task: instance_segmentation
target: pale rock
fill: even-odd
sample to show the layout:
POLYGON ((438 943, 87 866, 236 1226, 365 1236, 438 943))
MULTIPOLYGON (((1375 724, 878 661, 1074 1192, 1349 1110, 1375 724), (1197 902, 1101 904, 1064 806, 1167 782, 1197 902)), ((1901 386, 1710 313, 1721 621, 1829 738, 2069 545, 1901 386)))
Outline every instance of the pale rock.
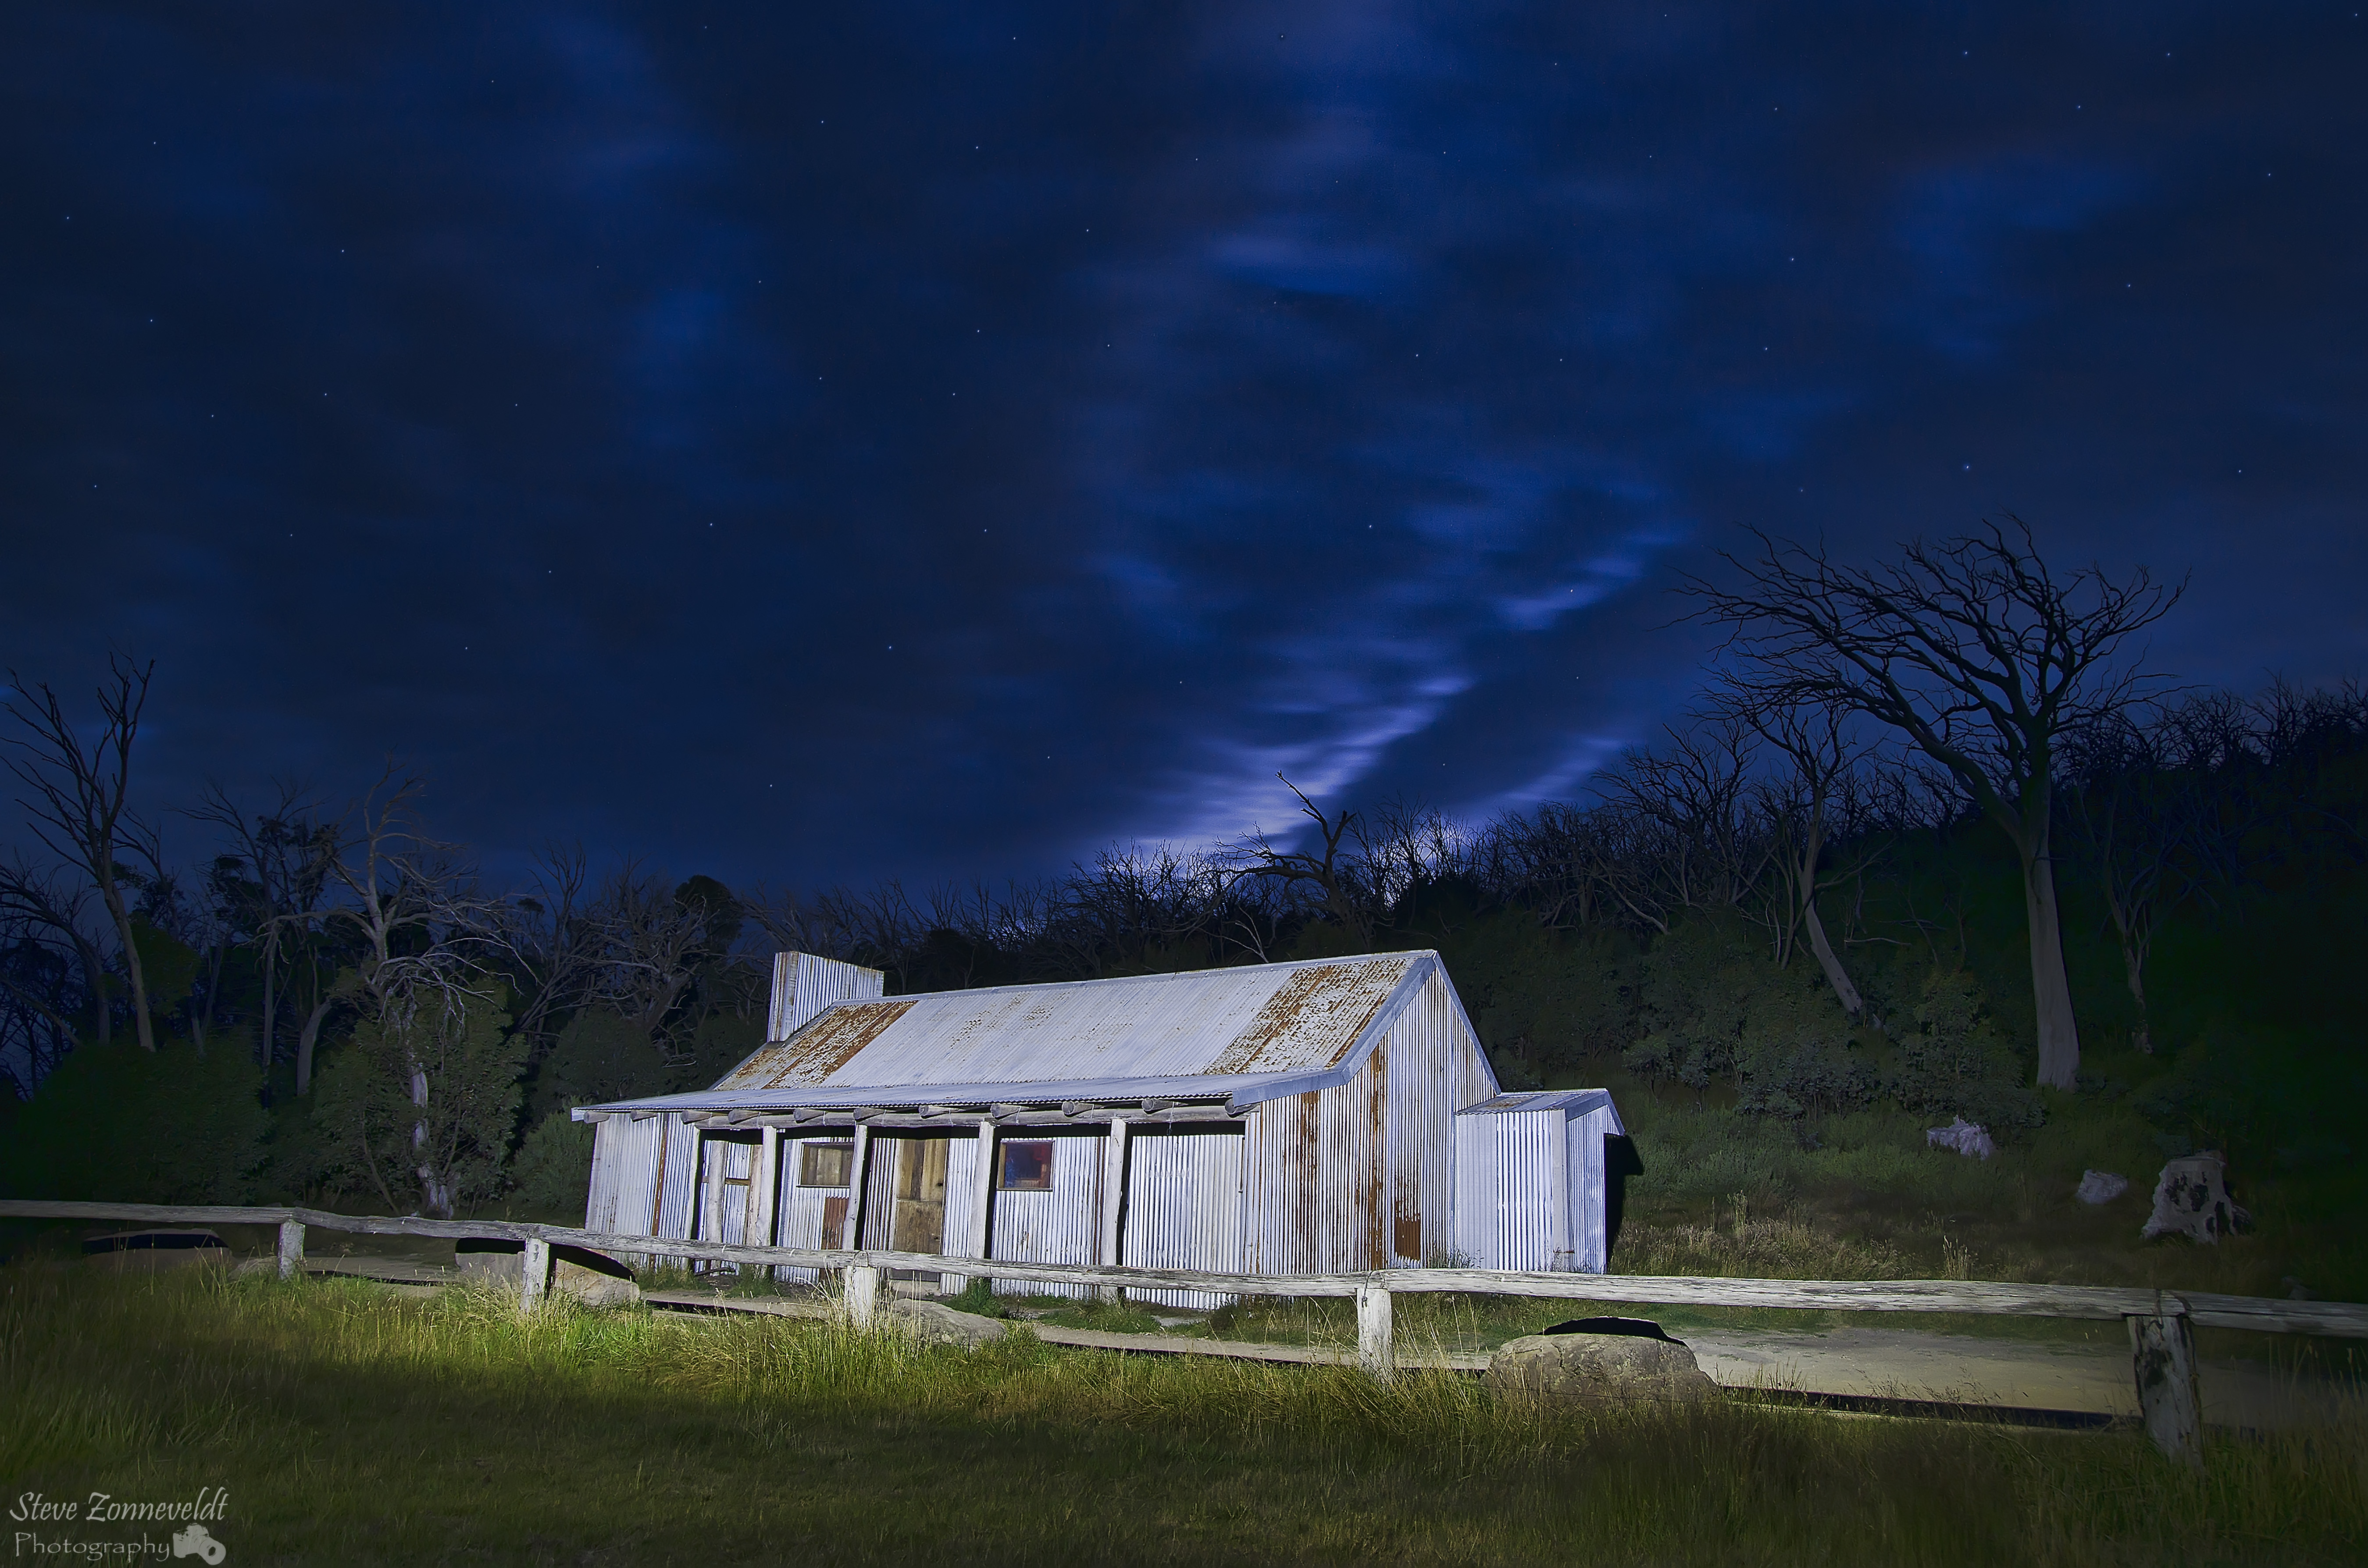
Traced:
POLYGON ((1990 1135, 1982 1126, 1968 1122, 1960 1115, 1948 1127, 1928 1129, 1928 1146, 1952 1150, 1964 1156, 1989 1159, 1995 1153, 1995 1144, 1990 1135))
POLYGON ((2127 1191, 2130 1184, 2127 1178, 2116 1174, 2092 1170, 2085 1170, 2075 1194, 2077 1199, 2084 1204, 2100 1205, 2117 1199, 2127 1191))
POLYGON ((519 1286, 522 1270, 522 1250, 489 1250, 474 1251, 456 1250, 455 1266, 458 1273, 471 1280, 514 1290, 519 1286))
POLYGON ((1524 1336, 1506 1343, 1492 1355, 1483 1381, 1502 1392, 1525 1392, 1553 1400, 1600 1407, 1643 1402, 1697 1403, 1717 1396, 1719 1386, 1702 1371, 1691 1349, 1680 1342, 1620 1334, 1574 1333, 1524 1336))
MULTIPOLYGON (((601 1308, 630 1304, 641 1299, 638 1288, 629 1273, 612 1273, 572 1261, 560 1248, 553 1248, 551 1289, 589 1307, 601 1308)), ((522 1248, 516 1250, 456 1250, 455 1267, 463 1278, 513 1290, 519 1288, 522 1273, 522 1248)), ((578 1252, 577 1256, 607 1261, 602 1255, 578 1252)))
POLYGON ((567 1295, 587 1307, 603 1308, 631 1305, 641 1299, 637 1284, 632 1278, 614 1276, 560 1258, 553 1261, 552 1285, 554 1291, 567 1295))
POLYGON ((2153 1210, 2141 1235, 2149 1240, 2169 1234, 2183 1234, 2201 1244, 2214 1244, 2247 1215, 2230 1200, 2224 1180, 2225 1161, 2217 1152, 2210 1151, 2169 1161, 2162 1169, 2153 1197, 2153 1210))
POLYGON ((886 1308, 886 1317, 893 1326, 926 1343, 957 1345, 971 1348, 1000 1337, 1008 1331, 1008 1324, 1000 1320, 962 1312, 935 1301, 898 1300, 886 1308))

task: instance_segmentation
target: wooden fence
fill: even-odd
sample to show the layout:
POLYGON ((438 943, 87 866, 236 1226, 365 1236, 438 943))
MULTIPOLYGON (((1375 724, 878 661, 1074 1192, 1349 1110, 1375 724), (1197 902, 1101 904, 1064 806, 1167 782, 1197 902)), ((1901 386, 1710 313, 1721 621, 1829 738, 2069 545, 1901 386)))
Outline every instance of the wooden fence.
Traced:
POLYGON ((532 1311, 549 1288, 552 1244, 607 1254, 841 1271, 845 1309, 857 1323, 873 1319, 884 1274, 895 1270, 1016 1281, 1095 1286, 1116 1294, 1129 1289, 1207 1291, 1244 1296, 1353 1299, 1357 1304, 1360 1365, 1380 1378, 1394 1372, 1392 1298, 1400 1292, 1458 1292, 1628 1304, 1991 1314, 2124 1321, 2130 1333, 2136 1391, 2145 1426, 2166 1454, 2199 1464, 2200 1404, 2192 1330, 2198 1325, 2368 1339, 2368 1305, 2140 1289, 1951 1280, 1798 1280, 1413 1268, 1322 1276, 1242 1276, 1184 1270, 1041 1264, 879 1251, 736 1245, 685 1239, 606 1233, 529 1222, 356 1216, 293 1207, 173 1206, 0 1199, 0 1218, 278 1226, 278 1267, 283 1278, 302 1269, 307 1227, 352 1233, 514 1240, 523 1244, 520 1311, 532 1311))

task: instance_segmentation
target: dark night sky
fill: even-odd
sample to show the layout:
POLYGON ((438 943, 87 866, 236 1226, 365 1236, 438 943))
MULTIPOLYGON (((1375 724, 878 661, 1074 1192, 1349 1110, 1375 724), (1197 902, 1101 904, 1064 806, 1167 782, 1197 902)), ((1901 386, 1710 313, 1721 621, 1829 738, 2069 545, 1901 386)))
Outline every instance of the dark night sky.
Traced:
POLYGON ((14 5, 0 16, 0 661, 84 693, 110 645, 160 662, 143 766, 154 802, 302 772, 341 795, 392 749, 428 770, 436 824, 496 859, 554 836, 776 885, 1039 871, 1116 839, 1205 838, 1289 818, 1274 772, 1352 801, 1402 792, 1465 813, 1571 792, 1595 760, 1683 703, 1702 646, 1665 589, 1750 523, 1861 553, 2015 510, 2057 561, 2196 574, 2154 657, 2194 681, 2321 680, 2362 670, 2368 448, 2368 24, 2351 5, 1830 6, 338 6, 14 5))

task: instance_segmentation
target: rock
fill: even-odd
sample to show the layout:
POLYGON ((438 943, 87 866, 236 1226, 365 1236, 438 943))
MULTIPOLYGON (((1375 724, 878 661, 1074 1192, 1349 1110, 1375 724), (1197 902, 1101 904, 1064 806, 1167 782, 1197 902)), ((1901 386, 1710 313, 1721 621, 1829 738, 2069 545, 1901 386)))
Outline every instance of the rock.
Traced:
POLYGON ((553 1259, 552 1287, 554 1292, 566 1294, 585 1305, 597 1309, 632 1304, 641 1299, 637 1285, 629 1275, 620 1277, 581 1266, 564 1257, 553 1259))
POLYGON ((2152 1212, 2141 1233, 2147 1240, 2169 1234, 2183 1234, 2202 1244, 2215 1244, 2220 1236, 2248 1217, 2230 1200, 2224 1181, 2225 1160, 2216 1151, 2170 1160, 2162 1169, 2154 1193, 2152 1212))
POLYGON ((959 1345, 969 1348, 999 1338, 1008 1330, 1004 1321, 962 1312, 934 1301, 898 1300, 889 1306, 885 1315, 892 1325, 927 1343, 959 1345))
POLYGON ((1995 1153, 1995 1145, 1991 1137, 1983 1127, 1967 1121, 1959 1115, 1949 1127, 1928 1129, 1928 1146, 1952 1150, 1960 1154, 1987 1160, 1995 1153))
POLYGON ((522 1244, 516 1243, 464 1240, 456 1246, 455 1260, 456 1269, 464 1278, 514 1290, 519 1287, 522 1266, 522 1244))
POLYGON ((278 1261, 276 1256, 258 1256, 246 1259, 237 1264, 233 1270, 233 1277, 240 1278, 268 1276, 274 1278, 278 1276, 278 1261))
POLYGON ((1483 1381, 1503 1392, 1521 1392, 1549 1399, 1593 1406, 1606 1406, 1643 1402, 1696 1404, 1717 1396, 1718 1387, 1699 1367, 1691 1349, 1681 1342, 1627 1333, 1540 1334, 1509 1341, 1493 1353, 1483 1381))
MULTIPOLYGON (((552 1246, 552 1290, 597 1308, 626 1305, 641 1299, 630 1268, 605 1255, 564 1244, 552 1246)), ((515 1291, 521 1284, 523 1244, 497 1239, 470 1239, 461 1241, 455 1249, 455 1267, 463 1278, 515 1291)))
POLYGON ((2129 1188, 2129 1179, 2119 1175, 2093 1170, 2085 1170, 2075 1195, 2078 1201, 2092 1205, 2101 1205, 2123 1196, 2129 1188))

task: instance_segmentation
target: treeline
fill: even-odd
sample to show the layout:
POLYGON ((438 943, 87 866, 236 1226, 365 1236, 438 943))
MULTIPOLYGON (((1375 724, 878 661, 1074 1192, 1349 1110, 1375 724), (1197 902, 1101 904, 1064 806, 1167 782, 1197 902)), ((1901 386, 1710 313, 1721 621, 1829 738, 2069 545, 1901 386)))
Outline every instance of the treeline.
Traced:
POLYGON ((0 1179, 13 1191, 115 1197, 321 1196, 439 1213, 505 1199, 556 1213, 579 1201, 589 1142, 567 1106, 710 1083, 760 1041, 772 952, 796 948, 883 969, 893 993, 1171 971, 1419 946, 1440 948, 1508 1083, 1622 1069, 1793 1126, 1878 1101, 1937 1119, 1963 1114, 2009 1138, 2045 1114, 2045 1089, 2142 1095, 2164 1137, 2309 1162, 2340 1157, 2362 1064, 2348 977, 2368 904, 2368 697, 2358 687, 2203 694, 2147 690, 2123 670, 2080 686, 2060 649, 2086 638, 2090 669, 2146 619, 2126 585, 2078 605, 2030 555, 1998 532, 1902 559, 1938 611, 2017 631, 1984 678, 2021 680, 2032 701, 1970 714, 1941 676, 1856 695, 1838 653, 1736 647, 1689 719, 1596 777, 1585 799, 1467 824, 1413 804, 1351 810, 1300 798, 1300 831, 1185 849, 1126 848, 1037 882, 793 893, 549 852, 521 886, 489 886, 466 850, 430 832, 421 781, 395 768, 340 806, 292 787, 257 802, 212 790, 176 815, 213 840, 210 857, 179 862, 131 805, 134 744, 154 671, 118 659, 89 726, 47 687, 17 681, 6 739, 32 836, 0 870, 0 1179))

